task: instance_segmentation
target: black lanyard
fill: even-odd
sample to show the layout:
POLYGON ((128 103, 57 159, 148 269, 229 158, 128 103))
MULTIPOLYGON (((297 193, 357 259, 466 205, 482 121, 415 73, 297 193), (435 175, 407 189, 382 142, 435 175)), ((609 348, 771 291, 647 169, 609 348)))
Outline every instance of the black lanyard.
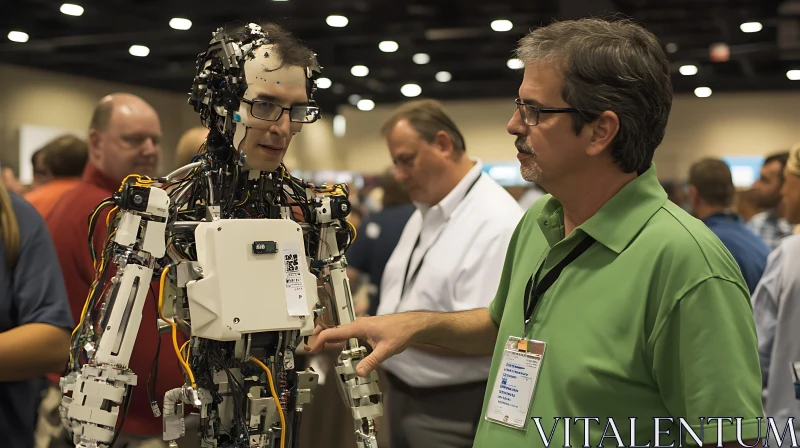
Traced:
POLYGON ((527 326, 531 320, 535 306, 548 289, 552 286, 559 277, 564 268, 574 261, 594 244, 596 240, 589 235, 568 253, 566 257, 560 261, 557 265, 547 272, 540 282, 537 280, 545 263, 541 263, 537 271, 528 281, 525 292, 524 315, 524 322, 526 334, 527 334, 527 326))
MULTIPOLYGON (((454 211, 442 225, 442 230, 438 232, 433 242, 428 247, 423 254, 416 268, 409 279, 408 275, 413 256, 420 242, 422 228, 421 228, 411 252, 403 278, 401 293, 395 312, 399 309, 400 302, 401 302, 408 284, 413 284, 423 264, 425 257, 432 247, 438 242, 439 238, 446 228, 454 211)), ((481 172, 479 175, 470 185, 459 203, 459 205, 464 201, 473 188, 483 175, 481 172)))

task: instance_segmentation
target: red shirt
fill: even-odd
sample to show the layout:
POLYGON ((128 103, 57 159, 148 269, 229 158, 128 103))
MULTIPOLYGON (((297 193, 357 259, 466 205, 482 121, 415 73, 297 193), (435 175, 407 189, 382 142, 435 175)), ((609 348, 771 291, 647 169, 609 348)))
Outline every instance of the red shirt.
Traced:
MULTIPOLYGON (((88 217, 98 204, 118 190, 121 182, 109 179, 90 163, 86 168, 81 182, 74 188, 64 194, 46 218, 47 225, 53 238, 66 285, 73 318, 77 321, 80 317, 95 275, 95 271, 88 246, 88 217)), ((133 390, 130 409, 123 429, 124 433, 140 435, 160 435, 162 431, 162 420, 153 416, 147 393, 147 382, 158 344, 157 317, 155 305, 157 298, 148 293, 147 303, 143 306, 143 316, 129 366, 137 375, 137 385, 133 390)), ((152 398, 162 405, 165 392, 180 386, 185 382, 172 343, 171 334, 161 335, 161 348, 159 357, 156 396, 152 398)), ((110 207, 99 216, 94 233, 94 247, 97 254, 101 253, 107 230, 105 219, 110 207)), ((153 290, 158 292, 158 281, 154 278, 153 290)))

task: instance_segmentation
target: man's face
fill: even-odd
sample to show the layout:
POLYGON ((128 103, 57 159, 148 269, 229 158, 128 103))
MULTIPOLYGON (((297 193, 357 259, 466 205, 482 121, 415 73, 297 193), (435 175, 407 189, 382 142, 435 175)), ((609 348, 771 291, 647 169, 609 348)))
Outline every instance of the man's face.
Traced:
MULTIPOLYGON (((517 108, 507 126, 507 131, 517 137, 515 144, 518 152, 522 177, 527 181, 536 183, 549 190, 554 180, 562 179, 574 169, 584 155, 589 136, 585 131, 576 136, 573 126, 573 118, 568 114, 540 114, 539 123, 535 126, 525 124, 517 108)), ((561 108, 572 107, 561 98, 563 79, 560 73, 551 64, 541 63, 531 63, 526 66, 523 81, 519 90, 519 97, 524 103, 546 108, 561 108)))
MULTIPOLYGON (((260 107, 257 103, 252 106, 242 100, 239 112, 241 120, 238 124, 234 138, 237 149, 244 152, 246 165, 252 169, 263 171, 273 171, 278 168, 283 159, 294 134, 302 129, 302 123, 291 122, 289 110, 284 110, 277 121, 267 121, 253 116, 252 109, 260 107)), ((251 101, 266 101, 287 109, 293 106, 303 106, 308 104, 306 89, 306 78, 304 68, 296 66, 281 67, 282 62, 278 53, 272 45, 266 45, 254 50, 255 57, 245 63, 245 76, 249 86, 242 98, 251 101)))
POLYGON ((780 194, 781 197, 780 204, 781 211, 785 218, 792 224, 800 224, 800 177, 786 171, 784 171, 784 176, 785 180, 783 183, 780 194))
POLYGON ((152 108, 138 102, 116 105, 106 131, 91 130, 90 141, 97 148, 91 148, 93 152, 99 153, 101 168, 105 175, 114 180, 121 182, 128 174, 137 174, 154 177, 156 175, 160 154, 160 148, 162 133, 158 116, 152 108))
POLYGON ((767 164, 763 165, 760 171, 760 178, 753 183, 752 188, 757 192, 756 199, 759 206, 766 209, 771 209, 777 207, 781 199, 781 189, 782 179, 781 173, 782 167, 780 161, 774 161, 767 164))
POLYGON ((397 180, 408 193, 412 201, 431 206, 435 205, 436 198, 441 197, 439 185, 441 183, 443 170, 446 169, 444 155, 436 143, 427 143, 407 120, 400 120, 387 135, 387 144, 395 169, 395 175, 397 180))

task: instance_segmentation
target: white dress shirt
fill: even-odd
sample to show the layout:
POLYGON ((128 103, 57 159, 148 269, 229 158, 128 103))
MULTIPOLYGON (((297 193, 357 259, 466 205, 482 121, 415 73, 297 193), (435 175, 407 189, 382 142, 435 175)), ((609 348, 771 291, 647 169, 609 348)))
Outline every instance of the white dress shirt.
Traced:
POLYGON ((800 400, 795 397, 792 364, 800 360, 800 268, 800 235, 794 235, 784 239, 770 255, 763 275, 751 298, 756 326, 762 373, 764 405, 765 416, 774 417, 778 431, 783 431, 789 417, 794 417, 794 430, 800 440, 800 400))
MULTIPOLYGON (((482 163, 475 158, 475 165, 446 197, 432 208, 420 204, 406 225, 401 237, 386 266, 381 285, 381 296, 378 315, 417 310, 449 312, 488 307, 496 293, 509 241, 523 211, 511 195, 487 175, 482 174, 482 163)), ((434 355, 411 347, 383 363, 384 368, 413 387, 430 387, 477 382, 488 379, 491 357, 454 357, 434 355)))

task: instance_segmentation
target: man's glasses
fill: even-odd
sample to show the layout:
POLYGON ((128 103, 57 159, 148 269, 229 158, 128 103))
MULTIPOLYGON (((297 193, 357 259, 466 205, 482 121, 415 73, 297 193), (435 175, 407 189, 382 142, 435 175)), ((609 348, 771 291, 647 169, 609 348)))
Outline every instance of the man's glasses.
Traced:
POLYGON ((285 108, 278 104, 272 102, 260 100, 248 100, 243 98, 240 100, 249 105, 251 115, 256 118, 267 121, 278 121, 282 116, 284 111, 289 111, 290 121, 298 123, 314 123, 320 116, 320 107, 308 105, 299 105, 285 108))
POLYGON ((524 123, 530 126, 535 126, 539 124, 540 114, 545 113, 578 113, 582 111, 575 108, 549 108, 536 106, 524 103, 519 97, 515 101, 516 107, 519 111, 524 123))

